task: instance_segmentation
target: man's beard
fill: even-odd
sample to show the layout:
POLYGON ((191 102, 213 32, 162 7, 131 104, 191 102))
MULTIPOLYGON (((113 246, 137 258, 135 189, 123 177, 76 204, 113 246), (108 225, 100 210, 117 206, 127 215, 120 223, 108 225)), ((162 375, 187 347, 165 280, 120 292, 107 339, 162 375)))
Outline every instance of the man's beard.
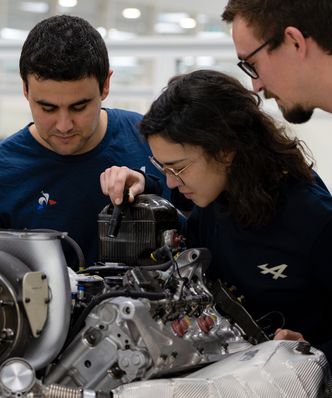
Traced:
POLYGON ((309 121, 312 116, 313 112, 313 110, 305 110, 302 106, 298 105, 288 110, 281 107, 280 108, 284 117, 288 122, 296 124, 300 124, 309 121))
MULTIPOLYGON (((284 117, 288 122, 296 124, 300 124, 309 121, 313 114, 313 110, 308 110, 304 109, 301 105, 296 105, 291 109, 286 109, 280 105, 278 104, 279 108, 281 111, 284 117)), ((270 92, 266 90, 265 89, 264 94, 264 95, 266 99, 274 98, 276 100, 277 97, 270 92)))

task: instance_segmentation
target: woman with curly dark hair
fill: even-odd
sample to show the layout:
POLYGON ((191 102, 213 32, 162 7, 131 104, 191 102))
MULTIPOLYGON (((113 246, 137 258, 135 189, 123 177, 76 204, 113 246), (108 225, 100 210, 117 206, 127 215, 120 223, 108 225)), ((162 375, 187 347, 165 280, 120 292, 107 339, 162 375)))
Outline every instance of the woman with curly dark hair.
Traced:
MULTIPOLYGON (((218 278, 236 287, 239 295, 244 295, 246 308, 255 319, 264 318, 266 322, 270 322, 277 339, 307 340, 325 352, 332 360, 332 333, 326 326, 332 319, 332 313, 324 310, 326 302, 331 302, 332 292, 330 285, 332 278, 332 248, 329 240, 332 235, 332 197, 323 183, 314 171, 304 147, 298 139, 288 137, 283 127, 277 126, 273 119, 260 110, 260 100, 258 96, 245 88, 236 80, 224 74, 209 70, 201 70, 172 78, 164 91, 153 103, 140 125, 141 132, 148 142, 153 154, 152 163, 167 176, 167 185, 178 194, 190 199, 196 205, 187 221, 187 240, 191 247, 206 247, 210 249, 212 258, 208 276, 212 279, 218 278)), ((100 176, 103 192, 111 197, 113 203, 121 203, 124 185, 129 187, 131 200, 142 191, 151 192, 158 183, 150 177, 124 167, 111 167, 100 176)))

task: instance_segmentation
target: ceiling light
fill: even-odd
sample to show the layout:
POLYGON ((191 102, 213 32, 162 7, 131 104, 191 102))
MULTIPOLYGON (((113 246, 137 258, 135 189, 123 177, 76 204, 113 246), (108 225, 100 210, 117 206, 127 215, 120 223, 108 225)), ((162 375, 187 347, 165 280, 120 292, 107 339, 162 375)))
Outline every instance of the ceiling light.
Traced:
POLYGON ((49 8, 49 5, 45 2, 35 2, 25 1, 27 2, 22 2, 20 6, 21 10, 26 11, 24 12, 40 13, 44 13, 48 12, 49 8))
POLYGON ((214 66, 215 62, 215 58, 211 56, 198 56, 196 59, 196 63, 198 67, 202 68, 206 67, 210 67, 214 66))
POLYGON ((28 34, 28 31, 22 30, 20 29, 4 28, 0 30, 0 36, 4 39, 22 40, 26 38, 28 34))
POLYGON ((75 7, 77 5, 78 1, 76 0, 58 0, 58 2, 59 6, 64 7, 75 7))
POLYGON ((124 18, 129 19, 136 19, 140 17, 141 15, 141 11, 139 9, 135 8, 125 8, 127 9, 123 9, 122 14, 124 18))
POLYGON ((195 19, 187 17, 180 20, 180 26, 185 29, 191 29, 196 27, 197 23, 195 19))

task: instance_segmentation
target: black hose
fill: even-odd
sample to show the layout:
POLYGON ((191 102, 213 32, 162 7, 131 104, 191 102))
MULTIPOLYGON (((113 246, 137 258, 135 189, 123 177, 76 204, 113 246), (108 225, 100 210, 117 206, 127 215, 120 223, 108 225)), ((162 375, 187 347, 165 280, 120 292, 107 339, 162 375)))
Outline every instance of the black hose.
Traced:
POLYGON ((152 270, 150 271, 156 270, 160 270, 164 271, 170 268, 173 264, 173 260, 170 260, 166 262, 161 264, 151 265, 139 266, 138 268, 146 270, 152 270))

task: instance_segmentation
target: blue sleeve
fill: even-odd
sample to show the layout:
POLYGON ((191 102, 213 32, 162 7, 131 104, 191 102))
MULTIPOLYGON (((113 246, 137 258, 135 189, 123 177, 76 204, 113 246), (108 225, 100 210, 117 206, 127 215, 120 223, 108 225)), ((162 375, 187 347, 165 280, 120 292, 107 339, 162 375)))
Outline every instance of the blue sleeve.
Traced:
POLYGON ((323 181, 318 174, 314 171, 313 170, 313 175, 315 183, 326 191, 329 192, 329 190, 323 181))

